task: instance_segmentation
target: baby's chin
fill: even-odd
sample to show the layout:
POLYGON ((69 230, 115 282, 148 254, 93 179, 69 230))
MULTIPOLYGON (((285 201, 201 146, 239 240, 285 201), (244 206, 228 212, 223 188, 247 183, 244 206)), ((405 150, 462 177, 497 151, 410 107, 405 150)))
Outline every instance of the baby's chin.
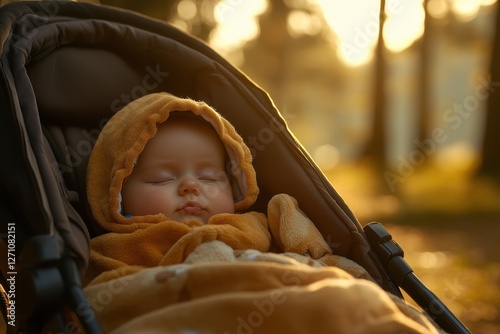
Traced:
POLYGON ((192 215, 183 215, 174 219, 175 220, 179 222, 188 224, 189 225, 203 225, 207 223, 208 219, 209 218, 205 219, 204 217, 192 215))

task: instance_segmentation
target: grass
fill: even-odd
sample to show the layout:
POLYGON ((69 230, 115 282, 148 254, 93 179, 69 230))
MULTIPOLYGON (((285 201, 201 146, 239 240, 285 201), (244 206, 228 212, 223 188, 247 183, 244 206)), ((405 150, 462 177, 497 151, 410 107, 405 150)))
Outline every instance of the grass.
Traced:
POLYGON ((495 220, 500 224, 500 184, 484 178, 475 178, 472 166, 459 166, 445 168, 435 164, 416 170, 410 175, 390 184, 386 173, 393 171, 378 172, 367 161, 354 164, 343 165, 327 172, 327 176, 361 222, 366 222, 388 218, 392 221, 397 221, 401 223, 418 224, 435 223, 436 219, 454 217, 465 219, 479 218, 483 220, 495 220))
POLYGON ((475 163, 454 164, 452 167, 435 163, 414 171, 397 182, 391 189, 383 172, 376 171, 367 161, 354 164, 339 166, 327 172, 327 176, 363 225, 371 221, 381 221, 405 251, 405 258, 422 280, 473 333, 500 333, 500 244, 497 239, 500 234, 500 184, 488 179, 474 177, 475 163))

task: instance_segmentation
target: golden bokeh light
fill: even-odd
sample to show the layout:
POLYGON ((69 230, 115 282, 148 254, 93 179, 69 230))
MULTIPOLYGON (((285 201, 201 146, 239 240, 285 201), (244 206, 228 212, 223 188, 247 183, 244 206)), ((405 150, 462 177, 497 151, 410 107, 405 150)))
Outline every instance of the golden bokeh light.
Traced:
POLYGON ((177 8, 177 12, 180 18, 181 18, 188 21, 192 19, 196 16, 197 12, 197 7, 193 0, 182 0, 178 3, 177 8))
MULTIPOLYGON (((333 33, 338 56, 342 63, 350 67, 360 66, 368 63, 372 59, 379 32, 380 0, 375 0, 308 0, 307 3, 311 10, 291 9, 287 21, 287 27, 291 37, 299 37, 305 35, 315 36, 325 27, 333 33)), ((211 34, 210 43, 215 49, 225 55, 238 49, 245 43, 255 38, 259 35, 258 17, 269 8, 269 0, 240 1, 232 0, 222 0, 217 3, 214 14, 217 26, 211 34)), ((424 6, 424 0, 386 0, 385 7, 386 19, 383 34, 386 48, 393 53, 402 52, 423 36, 424 30, 425 11, 424 6)), ((451 12, 459 21, 466 22, 472 20, 477 16, 482 6, 489 6, 495 4, 497 0, 429 0, 427 9, 429 14, 435 19, 445 19, 451 12)), ((179 4, 177 9, 180 17, 187 18, 196 14, 196 9, 192 0, 182 0, 179 4)))
POLYGON ((458 19, 464 22, 470 21, 476 17, 481 6, 481 0, 456 0, 452 2, 451 9, 458 19))
POLYGON ((331 169, 335 167, 339 164, 340 160, 340 153, 338 149, 334 146, 330 144, 325 144, 316 148, 313 152, 313 158, 322 170, 327 170, 331 169))
POLYGON ((314 0, 321 9, 327 23, 330 28, 335 34, 338 40, 337 51, 338 56, 347 66, 357 66, 365 64, 371 59, 374 47, 376 43, 379 29, 379 9, 380 3, 376 0, 353 0, 349 1, 335 0, 314 0))
POLYGON ((428 3, 427 8, 429 15, 436 19, 440 19, 445 18, 447 14, 449 11, 449 3, 445 0, 430 0, 428 3))
POLYGON ((398 3, 394 2, 386 2, 386 12, 387 18, 384 27, 384 38, 387 48, 393 52, 401 52, 410 46, 421 37, 424 31, 424 24, 425 14, 422 0, 406 0, 408 1, 398 3))
POLYGON ((224 54, 228 53, 232 50, 239 48, 245 43, 257 37, 259 33, 259 26, 257 20, 258 15, 262 14, 267 8, 268 4, 268 0, 239 1, 229 0, 223 0, 217 3, 214 12, 214 16, 217 23, 217 26, 211 34, 210 39, 210 43, 215 49, 224 54))
POLYGON ((287 26, 288 30, 292 37, 298 37, 302 35, 315 35, 320 32, 322 27, 320 22, 316 16, 301 10, 292 10, 289 15, 287 21, 287 26))

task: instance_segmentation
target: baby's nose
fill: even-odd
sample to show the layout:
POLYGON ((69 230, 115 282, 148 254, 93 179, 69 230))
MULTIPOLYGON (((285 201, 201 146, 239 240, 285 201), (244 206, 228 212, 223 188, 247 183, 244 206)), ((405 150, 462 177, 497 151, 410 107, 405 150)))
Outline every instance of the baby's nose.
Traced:
POLYGON ((193 178, 187 178, 180 183, 179 190, 179 194, 182 195, 189 195, 187 194, 199 195, 200 193, 198 182, 193 178))

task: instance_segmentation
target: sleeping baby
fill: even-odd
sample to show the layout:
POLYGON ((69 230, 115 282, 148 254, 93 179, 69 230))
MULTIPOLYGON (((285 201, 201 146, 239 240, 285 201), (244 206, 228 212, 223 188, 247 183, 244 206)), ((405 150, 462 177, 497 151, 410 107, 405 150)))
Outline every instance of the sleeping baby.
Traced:
POLYGON ((137 99, 114 115, 104 128, 95 146, 88 165, 87 191, 90 206, 95 219, 107 232, 91 241, 91 259, 86 281, 90 282, 100 275, 124 267, 137 268, 180 263, 200 244, 217 240, 236 250, 252 249, 263 252, 269 251, 272 244, 278 246, 278 251, 295 253, 318 259, 331 253, 329 246, 316 228, 299 209, 294 198, 283 194, 274 196, 269 203, 267 214, 247 210, 255 201, 259 193, 249 148, 231 124, 206 103, 180 98, 167 93, 155 93, 137 99), (298 238, 296 226, 300 226, 298 238))

